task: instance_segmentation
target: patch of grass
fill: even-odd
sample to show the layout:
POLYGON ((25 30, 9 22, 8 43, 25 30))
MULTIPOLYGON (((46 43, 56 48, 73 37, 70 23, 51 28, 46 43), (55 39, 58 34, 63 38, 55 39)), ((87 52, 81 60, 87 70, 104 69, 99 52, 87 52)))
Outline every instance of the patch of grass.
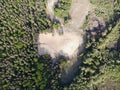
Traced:
POLYGON ((110 0, 90 0, 90 2, 94 5, 95 11, 94 11, 97 16, 99 17, 103 17, 105 21, 107 21, 112 18, 110 17, 113 15, 114 5, 114 1, 110 0))
POLYGON ((53 25, 53 29, 58 29, 59 25, 58 23, 54 22, 53 25))
POLYGON ((71 5, 72 0, 59 0, 57 4, 55 5, 54 9, 55 15, 61 18, 63 18, 66 22, 69 18, 70 20, 69 12, 71 5))
POLYGON ((112 89, 113 90, 120 90, 120 71, 119 66, 115 67, 117 66, 110 66, 106 67, 108 68, 102 67, 101 71, 102 69, 103 74, 97 76, 93 78, 91 82, 93 87, 94 86, 96 86, 94 87, 94 90, 95 90, 95 88, 96 87, 98 89, 99 90, 103 90, 101 89, 106 88, 106 90, 112 89))

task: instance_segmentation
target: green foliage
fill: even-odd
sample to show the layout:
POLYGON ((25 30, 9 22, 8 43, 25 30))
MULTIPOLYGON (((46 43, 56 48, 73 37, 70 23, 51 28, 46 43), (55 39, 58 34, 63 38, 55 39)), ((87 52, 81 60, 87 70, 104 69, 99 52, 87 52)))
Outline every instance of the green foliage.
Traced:
MULTIPOLYGON (((80 74, 75 78, 74 82, 72 82, 68 88, 66 87, 65 86, 65 90, 98 90, 102 88, 104 84, 104 86, 109 89, 119 90, 120 89, 119 84, 120 86, 120 75, 119 71, 120 65, 120 46, 119 48, 120 42, 120 23, 119 14, 120 12, 119 3, 120 5, 119 0, 115 0, 114 2, 110 0, 102 1, 104 0, 91 0, 91 1, 95 6, 95 14, 98 16, 103 17, 106 22, 106 26, 105 29, 109 30, 109 31, 105 37, 99 36, 99 38, 90 38, 88 35, 87 37, 86 52, 83 54, 82 59, 82 63, 79 68, 80 74), (112 84, 110 83, 108 85, 108 82, 113 82, 112 84), (111 86, 108 86, 109 85, 111 86)), ((90 14, 87 18, 87 21, 85 25, 88 25, 90 14)))
POLYGON ((57 4, 56 4, 54 8, 55 14, 57 16, 64 19, 66 22, 68 18, 69 19, 70 18, 69 13, 69 12, 71 5, 72 0, 59 0, 57 4))
POLYGON ((106 1, 102 0, 90 0, 90 1, 94 6, 95 10, 95 14, 98 16, 103 17, 105 21, 109 21, 107 20, 112 19, 111 17, 114 13, 113 14, 114 8, 114 1, 112 0, 104 0, 106 1))
POLYGON ((62 71, 62 72, 67 73, 69 68, 69 65, 67 61, 61 61, 59 65, 59 66, 62 71))
POLYGON ((120 31, 120 26, 119 19, 116 25, 112 30, 106 37, 103 41, 102 39, 102 43, 97 47, 101 49, 103 48, 107 48, 105 47, 110 48, 117 48, 118 44, 117 46, 118 42, 118 41, 120 37, 119 31, 120 33, 119 29, 120 31), (103 42, 104 42, 104 43, 103 44, 103 42))
POLYGON ((53 28, 56 29, 58 29, 59 25, 58 23, 54 22, 53 24, 53 28))
POLYGON ((120 15, 120 0, 115 0, 114 3, 115 1, 114 6, 114 12, 119 15, 120 15))
MULTIPOLYGON (((47 20, 46 15, 45 8, 45 4, 44 0, 0 0, 0 71, 0 90, 63 90, 58 83, 60 74, 59 67, 59 65, 54 65, 52 64, 50 56, 46 55, 39 58, 38 59, 37 51, 37 47, 35 44, 35 34, 40 32, 38 31, 45 31, 51 26, 51 22, 47 20)), ((95 8, 95 11, 94 11, 97 16, 99 16, 103 17, 107 25, 106 24, 106 29, 109 31, 105 37, 93 38, 89 38, 91 37, 87 36, 86 52, 81 56, 83 60, 79 68, 79 74, 75 79, 70 85, 70 86, 64 88, 64 90, 93 90, 101 88, 102 83, 104 82, 106 86, 107 86, 106 82, 111 80, 116 81, 118 86, 120 83, 120 45, 120 8, 120 1, 118 0, 89 0, 94 4, 95 8)), ((54 9, 57 16, 64 18, 65 21, 69 16, 69 11, 71 3, 71 0, 59 0, 58 5, 54 9)), ((66 67, 67 69, 66 62, 62 62, 60 65, 66 69, 66 67)), ((53 26, 54 28, 58 28, 58 24, 54 22, 53 26)), ((87 21, 88 23, 89 21, 89 17, 88 17, 87 21)))
POLYGON ((35 34, 45 30, 50 26, 46 17, 45 7, 45 3, 44 0, 0 0, 0 90, 51 90, 49 89, 55 90, 57 82, 58 81, 53 79, 57 78, 57 77, 55 73, 54 73, 56 69, 55 70, 51 70, 51 65, 50 58, 42 58, 41 56, 39 60, 38 58, 37 51, 37 47, 35 44, 36 40, 35 42, 36 37, 35 34), (54 80, 54 82, 51 81, 54 80))

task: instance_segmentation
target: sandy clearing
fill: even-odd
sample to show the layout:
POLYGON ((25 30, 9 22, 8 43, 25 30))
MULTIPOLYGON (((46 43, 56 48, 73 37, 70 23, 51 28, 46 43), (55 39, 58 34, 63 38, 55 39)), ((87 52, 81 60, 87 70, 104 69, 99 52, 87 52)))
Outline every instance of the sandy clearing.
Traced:
MULTIPOLYGON (((59 35, 57 32, 55 32, 53 37, 52 33, 50 33, 44 34, 46 33, 40 33, 39 36, 38 42, 41 44, 38 46, 38 50, 40 55, 49 54, 50 54, 52 58, 54 58, 62 52, 65 55, 69 57, 71 57, 75 55, 76 53, 77 55, 78 49, 77 51, 78 47, 80 47, 83 43, 83 36, 81 35, 82 31, 80 28, 83 24, 86 16, 87 15, 89 10, 90 10, 90 2, 89 4, 88 0, 73 0, 72 2, 71 11, 70 9, 70 13, 72 20, 71 18, 71 22, 65 26, 63 26, 63 30, 64 34, 63 35, 59 35)), ((54 9, 53 11, 54 3, 58 0, 47 0, 47 4, 46 8, 47 14, 48 14, 52 17, 50 18, 54 17, 54 9)))
MULTIPOLYGON (((78 37, 76 34, 68 32, 66 32, 62 35, 57 34, 59 33, 55 33, 54 36, 50 33, 44 34, 42 34, 39 36, 40 40, 39 38, 41 45, 39 48, 40 49, 45 48, 52 57, 53 58, 55 58, 56 55, 61 54, 61 51, 63 55, 67 55, 68 57, 72 57, 76 54, 77 50, 80 45, 81 43, 82 45, 83 39, 78 37)), ((47 52, 41 51, 39 50, 39 54, 42 55, 43 55, 47 52)))
MULTIPOLYGON (((40 43, 39 47, 38 45, 38 50, 40 55, 49 54, 53 58, 53 62, 56 62, 57 59, 55 59, 57 56, 62 55, 65 57, 69 57, 70 61, 69 59, 66 64, 68 66, 67 71, 68 72, 61 71, 63 72, 62 75, 61 80, 63 83, 67 83, 67 82, 71 81, 78 69, 77 67, 79 66, 80 62, 77 58, 78 53, 82 51, 84 46, 83 31, 84 30, 80 29, 83 25, 86 17, 91 9, 91 5, 89 1, 90 0, 72 0, 72 3, 70 12, 71 18, 70 22, 66 25, 62 25, 64 24, 60 21, 62 20, 58 18, 61 23, 63 30, 63 35, 59 35, 56 31, 60 31, 58 30, 54 30, 54 36, 53 33, 41 33, 39 34, 38 43, 40 43)), ((47 0, 47 13, 51 18, 51 19, 56 16, 54 16, 54 10, 53 12, 54 3, 58 0, 47 0)))

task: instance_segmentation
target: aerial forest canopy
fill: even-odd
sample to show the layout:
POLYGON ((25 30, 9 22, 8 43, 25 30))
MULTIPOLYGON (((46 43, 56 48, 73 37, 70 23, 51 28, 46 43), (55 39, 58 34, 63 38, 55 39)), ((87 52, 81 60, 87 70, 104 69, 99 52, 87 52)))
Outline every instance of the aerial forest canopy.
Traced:
MULTIPOLYGON (((79 59, 80 63, 78 67, 77 73, 72 79, 71 81, 65 84, 61 81, 62 69, 66 70, 66 61, 62 60, 58 62, 53 64, 52 57, 48 54, 40 56, 38 53, 38 37, 39 33, 55 32, 52 29, 57 29, 63 25, 68 25, 72 21, 72 17, 69 12, 71 7, 74 0, 58 0, 53 8, 55 16, 59 17, 62 22, 53 21, 55 20, 50 19, 46 12, 46 5, 48 0, 0 0, 0 90, 120 90, 120 0, 86 0, 84 1, 91 3, 91 10, 87 15, 84 23, 80 29, 83 29, 85 39, 84 50, 83 52, 78 54, 77 59, 79 59)), ((56 46, 53 42, 53 46, 56 47, 56 46)))
POLYGON ((45 1, 43 0, 0 0, 0 90, 27 90, 25 89, 32 90, 49 90, 46 88, 51 88, 48 86, 52 86, 51 80, 54 81, 54 79, 51 79, 54 77, 54 73, 51 69, 50 64, 50 57, 48 56, 44 57, 40 57, 40 60, 39 60, 37 52, 37 46, 35 41, 37 37, 36 36, 40 31, 45 30, 50 27, 50 25, 47 20, 46 18, 45 5, 45 1))

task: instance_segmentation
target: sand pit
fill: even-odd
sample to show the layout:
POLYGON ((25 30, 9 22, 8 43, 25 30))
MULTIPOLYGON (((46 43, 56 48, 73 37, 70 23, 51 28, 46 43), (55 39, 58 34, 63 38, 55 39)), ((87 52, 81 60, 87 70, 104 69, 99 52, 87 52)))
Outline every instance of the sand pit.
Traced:
POLYGON ((57 34, 59 33, 54 33, 54 35, 51 34, 53 33, 46 33, 48 34, 43 33, 39 35, 39 43, 40 41, 39 53, 40 55, 49 54, 50 54, 52 58, 55 58, 57 54, 58 55, 62 55, 62 54, 68 57, 72 57, 77 54, 78 50, 78 48, 83 42, 83 38, 80 38, 77 34, 73 32, 74 33, 68 32, 66 32, 62 35, 57 34), (41 51, 42 50, 44 51, 41 51))

